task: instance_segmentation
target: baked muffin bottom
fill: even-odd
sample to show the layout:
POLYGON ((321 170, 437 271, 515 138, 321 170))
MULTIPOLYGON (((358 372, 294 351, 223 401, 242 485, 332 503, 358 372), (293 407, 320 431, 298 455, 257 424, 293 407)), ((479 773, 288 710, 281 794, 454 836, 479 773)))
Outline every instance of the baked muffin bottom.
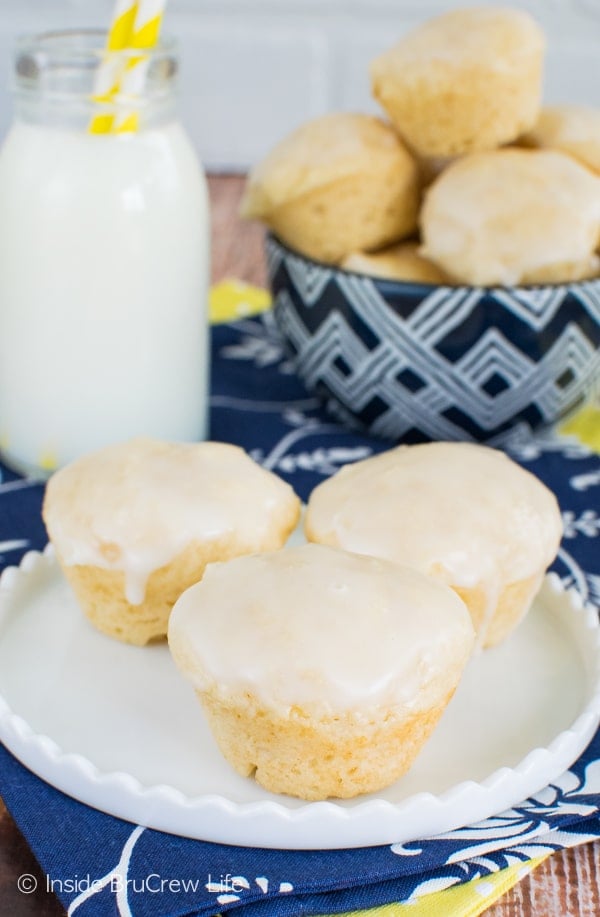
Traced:
POLYGON ((336 263, 352 251, 377 249, 412 234, 416 228, 419 202, 419 189, 415 166, 413 173, 407 172, 405 177, 401 177, 396 170, 382 170, 378 173, 351 175, 305 193, 277 207, 269 213, 267 221, 276 235, 293 248, 310 257, 330 263, 336 263))
POLYGON ((471 588, 455 586, 450 586, 467 605, 476 632, 479 636, 483 647, 490 648, 502 642, 517 626, 527 613, 541 585, 543 574, 536 574, 531 577, 510 583, 501 589, 493 608, 489 608, 490 598, 487 591, 481 586, 471 588))
POLYGON ((205 544, 192 543, 169 563, 152 572, 147 581, 143 600, 139 605, 127 601, 125 574, 121 571, 89 565, 65 565, 58 559, 64 574, 71 586, 83 612, 96 629, 116 639, 138 646, 166 638, 170 613, 176 601, 185 590, 201 580, 208 563, 228 560, 240 555, 280 549, 297 523, 295 518, 290 524, 267 539, 252 545, 235 541, 230 538, 205 544))
POLYGON ((293 707, 286 717, 269 710, 250 693, 225 702, 212 691, 197 692, 215 739, 223 755, 242 777, 253 776, 260 785, 273 793, 283 793, 311 801, 323 800, 329 797, 348 798, 378 790, 393 783, 409 769, 443 713, 454 692, 455 686, 434 706, 414 712, 381 712, 381 716, 363 719, 349 713, 317 719, 298 707, 293 707))

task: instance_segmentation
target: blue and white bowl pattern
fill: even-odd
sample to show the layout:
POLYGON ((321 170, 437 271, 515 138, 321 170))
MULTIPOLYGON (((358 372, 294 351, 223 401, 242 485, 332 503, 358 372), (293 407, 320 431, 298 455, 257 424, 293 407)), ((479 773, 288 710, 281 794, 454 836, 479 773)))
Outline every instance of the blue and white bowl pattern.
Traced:
POLYGON ((582 403, 600 376, 600 279, 548 287, 494 288, 433 286, 367 277, 315 262, 289 250, 273 237, 267 238, 267 262, 277 324, 292 352, 297 372, 309 390, 319 395, 334 416, 350 425, 394 441, 471 440, 499 444, 528 436, 532 430, 555 423, 582 403))

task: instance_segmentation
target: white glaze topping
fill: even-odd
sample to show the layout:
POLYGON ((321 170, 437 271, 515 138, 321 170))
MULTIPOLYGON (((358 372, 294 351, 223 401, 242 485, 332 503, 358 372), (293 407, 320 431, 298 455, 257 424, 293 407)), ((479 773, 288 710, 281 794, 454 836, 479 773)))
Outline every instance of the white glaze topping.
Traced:
POLYGON ((305 545, 267 554, 243 557, 208 566, 202 581, 185 592, 176 603, 169 623, 169 644, 176 664, 199 691, 212 690, 225 697, 249 691, 268 707, 285 714, 293 706, 325 715, 339 711, 366 712, 381 705, 417 709, 439 702, 454 687, 471 650, 474 637, 470 618, 462 601, 447 587, 417 572, 374 558, 359 556, 321 545, 305 545))
POLYGON ((396 169, 409 175, 415 171, 414 162, 396 133, 386 122, 374 116, 347 112, 325 114, 305 123, 275 146, 262 162, 255 166, 250 174, 242 206, 243 215, 251 217, 263 217, 285 203, 345 177, 360 175, 365 170, 389 170, 391 164, 396 164, 396 169))
POLYGON ((420 217, 423 240, 420 252, 458 280, 473 285, 512 285, 535 282, 547 282, 547 275, 559 266, 565 280, 591 277, 599 272, 600 260, 596 254, 600 233, 600 179, 565 153, 549 150, 530 150, 507 148, 462 157, 453 162, 428 188, 420 217))
POLYGON ((49 481, 44 506, 44 516, 49 536, 65 565, 91 565, 125 572, 127 601, 137 605, 143 600, 147 579, 153 571, 167 564, 192 543, 202 544, 232 538, 249 551, 257 550, 267 541, 267 550, 278 546, 277 539, 294 525, 299 511, 299 502, 291 487, 253 461, 241 448, 223 443, 175 444, 144 438, 139 438, 97 451, 74 462, 55 474, 49 481))
POLYGON ((412 446, 402 446, 344 468, 312 492, 306 516, 306 530, 310 539, 409 565, 432 574, 450 585, 466 587, 482 586, 488 593, 497 595, 500 585, 522 580, 545 570, 556 555, 562 532, 562 520, 555 496, 540 481, 498 450, 467 443, 434 443, 412 446))

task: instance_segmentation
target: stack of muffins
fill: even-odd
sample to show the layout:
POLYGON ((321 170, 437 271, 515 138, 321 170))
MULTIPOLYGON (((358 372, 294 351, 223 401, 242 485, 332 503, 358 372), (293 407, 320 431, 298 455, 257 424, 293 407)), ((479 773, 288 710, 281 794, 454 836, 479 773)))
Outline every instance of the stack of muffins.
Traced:
POLYGON ((523 11, 485 6, 453 11, 428 21, 371 63, 372 92, 390 120, 360 114, 334 113, 305 124, 275 147, 251 173, 241 211, 246 217, 260 219, 285 243, 306 256, 358 272, 435 284, 508 285, 567 282, 590 278, 600 273, 600 111, 574 106, 540 109, 545 38, 536 22, 523 11))
POLYGON ((300 502, 290 486, 252 461, 241 449, 221 443, 175 444, 140 438, 87 455, 53 475, 46 490, 43 515, 58 560, 91 624, 111 637, 139 645, 167 636, 175 664, 196 690, 222 754, 242 776, 252 776, 269 790, 309 799, 353 796, 387 787, 409 768, 452 697, 474 647, 495 645, 506 637, 528 610, 546 569, 555 556, 561 535, 561 518, 555 498, 535 477, 495 450, 471 444, 443 443, 400 447, 343 469, 314 490, 306 511, 305 534, 310 543, 292 549, 284 544, 299 518, 300 502))

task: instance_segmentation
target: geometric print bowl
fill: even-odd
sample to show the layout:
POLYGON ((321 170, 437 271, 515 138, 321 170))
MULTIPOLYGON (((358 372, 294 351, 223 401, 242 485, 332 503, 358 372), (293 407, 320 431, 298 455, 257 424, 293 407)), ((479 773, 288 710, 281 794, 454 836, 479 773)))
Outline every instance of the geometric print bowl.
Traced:
POLYGON ((473 440, 499 445, 526 437, 532 430, 554 423, 580 405, 600 379, 600 279, 563 285, 511 288, 447 287, 369 277, 316 262, 289 249, 273 236, 267 238, 267 265, 277 325, 292 354, 295 369, 307 388, 322 399, 329 412, 347 425, 398 442, 409 443, 430 440, 473 440))

